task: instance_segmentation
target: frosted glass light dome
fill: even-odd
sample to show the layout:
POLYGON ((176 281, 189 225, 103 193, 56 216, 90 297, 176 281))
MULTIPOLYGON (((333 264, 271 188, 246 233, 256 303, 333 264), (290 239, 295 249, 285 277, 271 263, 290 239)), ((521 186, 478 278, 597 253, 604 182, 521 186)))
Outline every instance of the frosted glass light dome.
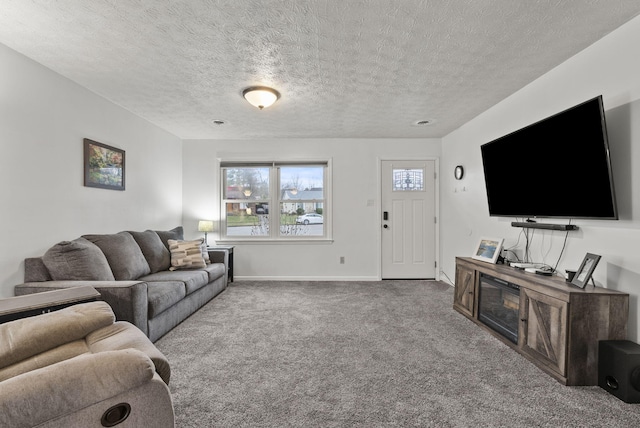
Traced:
POLYGON ((267 87, 249 87, 243 91, 243 95, 246 100, 251 104, 256 107, 262 110, 263 108, 271 106, 274 103, 279 99, 280 93, 274 89, 267 87))

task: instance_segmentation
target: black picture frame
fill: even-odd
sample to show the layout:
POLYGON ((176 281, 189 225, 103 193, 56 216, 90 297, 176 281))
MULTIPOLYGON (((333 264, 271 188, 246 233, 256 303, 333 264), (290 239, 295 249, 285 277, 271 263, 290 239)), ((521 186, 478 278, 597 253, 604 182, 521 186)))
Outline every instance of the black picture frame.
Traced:
POLYGON ((585 288, 585 287, 592 275, 601 257, 602 256, 590 253, 587 253, 584 258, 571 283, 572 284, 580 288, 585 288))
POLYGON ((88 139, 84 139, 84 186, 123 191, 125 190, 125 151, 111 146, 88 139))

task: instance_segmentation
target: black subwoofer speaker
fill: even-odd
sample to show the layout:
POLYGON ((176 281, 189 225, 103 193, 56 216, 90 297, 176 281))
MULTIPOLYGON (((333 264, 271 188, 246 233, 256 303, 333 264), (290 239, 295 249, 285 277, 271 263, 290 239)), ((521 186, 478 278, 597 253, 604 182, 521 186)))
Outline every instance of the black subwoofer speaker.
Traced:
POLYGON ((640 345, 631 341, 623 340, 599 341, 598 372, 598 385, 625 402, 630 403, 640 403, 640 345))

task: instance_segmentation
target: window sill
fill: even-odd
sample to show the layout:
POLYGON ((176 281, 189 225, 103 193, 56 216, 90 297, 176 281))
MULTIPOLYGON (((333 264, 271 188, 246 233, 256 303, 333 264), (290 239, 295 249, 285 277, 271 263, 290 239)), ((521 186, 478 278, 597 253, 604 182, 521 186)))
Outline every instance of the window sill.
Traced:
POLYGON ((256 245, 326 245, 334 243, 333 239, 325 238, 312 239, 306 238, 302 238, 300 239, 235 239, 215 240, 216 245, 241 245, 243 244, 256 245))

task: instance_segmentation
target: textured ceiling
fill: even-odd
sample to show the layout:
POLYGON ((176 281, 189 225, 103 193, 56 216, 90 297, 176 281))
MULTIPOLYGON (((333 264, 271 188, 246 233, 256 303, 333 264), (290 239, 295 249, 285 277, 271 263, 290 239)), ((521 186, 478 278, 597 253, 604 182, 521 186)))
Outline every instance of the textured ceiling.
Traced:
POLYGON ((0 42, 182 138, 274 138, 439 137, 447 134, 639 14, 639 0, 287 0, 0 0, 0 42), (254 85, 269 85, 280 91, 283 97, 271 108, 260 111, 241 98, 243 88, 254 85), (433 120, 430 126, 416 126, 421 120, 433 120), (215 125, 214 120, 225 120, 225 125, 215 125))

